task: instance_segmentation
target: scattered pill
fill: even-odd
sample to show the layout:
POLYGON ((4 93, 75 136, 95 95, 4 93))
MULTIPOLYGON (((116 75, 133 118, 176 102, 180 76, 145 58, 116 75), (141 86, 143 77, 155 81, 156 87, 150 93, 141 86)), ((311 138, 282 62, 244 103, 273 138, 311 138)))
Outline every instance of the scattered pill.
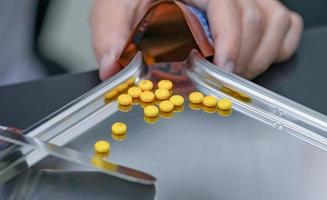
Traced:
POLYGON ((123 83, 119 85, 116 87, 116 89, 118 92, 122 92, 128 88, 130 86, 126 83, 123 83))
POLYGON ((160 100, 164 100, 168 98, 169 98, 170 94, 169 90, 165 88, 160 88, 156 90, 155 93, 156 98, 160 100))
POLYGON ((112 133, 116 134, 117 135, 122 135, 126 133, 127 132, 127 128, 126 124, 125 124, 121 122, 117 122, 113 124, 112 127, 112 133))
POLYGON ((144 110, 144 114, 148 117, 156 117, 158 115, 159 111, 159 110, 156 106, 152 105, 145 107, 144 110))
POLYGON ((118 102, 120 105, 127 106, 132 104, 132 97, 130 95, 126 94, 121 94, 118 98, 118 102))
POLYGON ((142 92, 142 90, 138 87, 132 87, 128 89, 128 94, 133 98, 139 98, 142 92))
POLYGON ((201 103, 204 97, 204 95, 202 93, 198 92, 192 92, 189 96, 190 103, 191 102, 195 104, 201 103))
POLYGON ((95 151, 98 153, 105 154, 103 153, 108 153, 110 149, 110 143, 106 142, 108 141, 101 140, 99 141, 97 141, 94 146, 95 151))
POLYGON ((222 99, 218 101, 217 105, 220 110, 226 110, 224 111, 229 110, 230 110, 232 106, 232 102, 228 99, 222 99))
POLYGON ((182 106, 184 103, 184 98, 180 95, 174 95, 168 100, 174 104, 174 106, 182 106))
POLYGON ((116 90, 112 90, 108 92, 105 94, 105 99, 111 99, 117 96, 118 92, 116 90))
POLYGON ((171 112, 174 108, 174 104, 171 102, 167 100, 160 102, 159 107, 161 111, 166 112, 171 112))
POLYGON ((161 80, 160 82, 159 80, 158 87, 159 88, 164 88, 168 90, 171 90, 173 87, 173 83, 169 80, 161 80))
POLYGON ((140 88, 144 91, 148 91, 152 90, 153 86, 153 85, 152 81, 148 80, 141 80, 138 86, 140 87, 138 88, 140 88))
POLYGON ((155 97, 156 96, 152 93, 154 92, 149 91, 145 91, 141 93, 140 97, 141 101, 146 102, 144 103, 149 103, 153 101, 154 101, 155 97))
POLYGON ((208 107, 212 107, 216 106, 217 102, 217 98, 214 96, 205 96, 202 101, 203 104, 208 107))

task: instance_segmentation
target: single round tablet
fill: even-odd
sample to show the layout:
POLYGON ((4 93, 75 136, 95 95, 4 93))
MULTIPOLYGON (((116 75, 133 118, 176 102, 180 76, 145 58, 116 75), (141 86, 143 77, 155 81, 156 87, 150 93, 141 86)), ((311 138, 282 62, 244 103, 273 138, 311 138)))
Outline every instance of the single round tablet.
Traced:
POLYGON ((106 141, 102 140, 98 141, 97 141, 94 146, 95 151, 98 153, 105 154, 103 153, 108 153, 110 149, 110 143, 106 141))
POLYGON ((173 88, 173 83, 169 80, 162 80, 158 82, 158 88, 164 88, 170 90, 173 88))
POLYGON ((156 98, 160 100, 164 100, 168 98, 169 98, 170 94, 169 90, 165 88, 160 88, 156 90, 155 93, 156 98))
POLYGON ((118 102, 119 104, 124 106, 128 106, 132 104, 132 97, 130 95, 126 94, 121 94, 118 98, 118 102))
POLYGON ((139 88, 140 88, 144 91, 148 91, 152 90, 153 86, 153 85, 152 81, 148 80, 142 80, 139 82, 139 86, 138 84, 139 88))
POLYGON ((128 94, 133 98, 139 98, 142 92, 142 90, 138 87, 132 87, 128 89, 128 94))
POLYGON ((207 106, 208 107, 214 107, 217 103, 217 98, 214 96, 205 96, 202 101, 203 105, 207 106))
POLYGON ((174 105, 175 106, 182 106, 184 104, 184 100, 183 96, 179 95, 174 95, 169 99, 174 105))
POLYGON ((231 100, 227 99, 222 99, 218 101, 217 105, 220 110, 226 110, 224 111, 229 110, 230 110, 232 106, 232 104, 231 100))
POLYGON ((127 131, 127 125, 121 122, 117 122, 113 124, 112 127, 112 133, 119 135, 122 135, 126 133, 127 131))
POLYGON ((159 110, 156 106, 152 105, 145 107, 144 110, 144 114, 148 117, 154 117, 158 116, 159 112, 159 110))
POLYGON ((174 108, 174 104, 171 102, 167 100, 160 102, 159 107, 161 111, 166 112, 171 112, 174 108))
POLYGON ((153 92, 149 91, 145 91, 141 93, 140 97, 141 101, 146 102, 144 103, 148 103, 152 102, 155 98, 155 94, 154 96, 153 92))
POLYGON ((111 99, 117 96, 118 93, 117 90, 114 89, 110 91, 105 94, 105 99, 111 99))
POLYGON ((123 83, 119 85, 115 88, 118 92, 122 92, 128 88, 130 86, 126 83, 123 83))
POLYGON ((202 93, 198 92, 193 92, 189 95, 189 99, 191 103, 196 103, 194 104, 201 103, 204 97, 204 95, 202 93))

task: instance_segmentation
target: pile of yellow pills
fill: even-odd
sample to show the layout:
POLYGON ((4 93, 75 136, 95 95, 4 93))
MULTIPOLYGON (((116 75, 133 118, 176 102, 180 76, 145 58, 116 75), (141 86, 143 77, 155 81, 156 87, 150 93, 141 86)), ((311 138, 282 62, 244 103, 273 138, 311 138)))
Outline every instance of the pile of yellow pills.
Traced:
POLYGON ((119 104, 124 106, 128 106, 132 104, 132 97, 130 95, 126 94, 123 94, 118 97, 118 102, 119 104))
POLYGON ((184 104, 184 98, 180 95, 173 95, 169 100, 170 102, 174 104, 174 106, 178 106, 176 107, 181 106, 184 104))
POLYGON ((173 111, 174 107, 174 104, 171 102, 167 100, 160 102, 159 107, 162 112, 169 112, 173 111))
POLYGON ((149 103, 154 101, 155 97, 156 96, 152 93, 154 92, 148 91, 144 91, 146 92, 142 92, 140 96, 141 101, 146 102, 144 103, 149 103))
POLYGON ((217 106, 220 110, 222 110, 226 111, 230 110, 232 106, 232 102, 228 99, 222 99, 218 101, 217 106))
POLYGON ((132 87, 128 89, 128 94, 133 98, 139 98, 142 92, 142 90, 138 87, 132 87))
POLYGON ((217 102, 217 98, 214 96, 205 96, 202 101, 203 105, 207 106, 208 107, 212 107, 216 106, 217 102))
POLYGON ((145 116, 150 117, 154 117, 158 116, 159 112, 159 110, 156 106, 152 105, 148 106, 144 108, 144 112, 145 116))
POLYGON ((98 153, 104 154, 109 152, 110 148, 110 143, 106 141, 102 140, 98 141, 97 141, 94 146, 95 151, 98 153))
POLYGON ((121 135, 126 134, 127 130, 127 125, 121 122, 117 122, 113 124, 111 130, 112 128, 112 133, 117 135, 121 135))
POLYGON ((118 93, 117 90, 113 89, 115 90, 112 90, 106 93, 105 95, 105 99, 111 99, 117 96, 118 93))
POLYGON ((160 100, 164 100, 168 98, 169 98, 170 94, 169 90, 165 88, 160 88, 156 90, 155 93, 156 98, 160 100))
POLYGON ((196 104, 201 103, 204 97, 205 96, 201 93, 199 92, 192 92, 189 96, 189 101, 192 103, 196 104))
POLYGON ((162 80, 158 82, 158 88, 164 88, 168 90, 171 90, 173 87, 173 83, 169 80, 162 80))
POLYGON ((152 81, 148 80, 142 80, 138 83, 140 84, 138 85, 140 89, 142 89, 144 91, 148 91, 152 90, 153 86, 153 85, 152 81))

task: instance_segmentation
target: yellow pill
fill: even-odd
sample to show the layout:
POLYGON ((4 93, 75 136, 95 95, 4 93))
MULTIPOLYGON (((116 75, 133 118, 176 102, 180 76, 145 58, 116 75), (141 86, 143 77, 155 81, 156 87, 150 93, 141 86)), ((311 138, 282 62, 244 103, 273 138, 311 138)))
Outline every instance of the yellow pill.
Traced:
POLYGON ((139 98, 142 92, 142 90, 138 87, 132 87, 128 89, 128 94, 133 98, 139 98))
POLYGON ((182 106, 184 103, 184 98, 180 95, 174 95, 169 99, 174 105, 175 106, 182 106))
POLYGON ((127 80, 126 83, 130 86, 132 86, 134 84, 135 80, 135 78, 131 78, 127 80))
POLYGON ((112 133, 116 134, 117 135, 122 135, 126 133, 127 132, 127 128, 126 124, 125 124, 121 122, 117 122, 113 124, 112 127, 112 133))
POLYGON ((160 110, 164 112, 171 112, 174 108, 174 104, 171 102, 167 100, 163 101, 159 104, 159 106, 160 110))
POLYGON ((212 107, 216 105, 217 103, 217 98, 214 96, 205 96, 202 101, 203 104, 208 107, 212 107))
POLYGON ((194 104, 201 103, 204 97, 204 95, 202 93, 198 92, 193 92, 189 95, 189 99, 191 103, 196 103, 194 104))
POLYGON ((170 94, 169 90, 165 88, 160 88, 156 90, 155 93, 156 98, 160 100, 164 100, 168 98, 169 98, 170 94))
POLYGON ((116 90, 119 92, 121 92, 127 89, 129 86, 127 83, 123 83, 119 85, 116 87, 116 90))
POLYGON ((159 80, 158 87, 159 88, 164 88, 170 90, 173 88, 173 83, 169 80, 161 80, 160 82, 159 80))
POLYGON ((118 92, 116 90, 112 90, 108 92, 105 94, 105 99, 111 99, 117 96, 118 92))
POLYGON ((159 111, 159 110, 156 106, 152 105, 145 107, 144 112, 144 114, 148 117, 156 117, 158 115, 159 111))
POLYGON ((144 91, 146 92, 142 92, 140 96, 141 101, 146 102, 144 103, 148 103, 152 102, 155 98, 155 94, 154 96, 153 92, 149 91, 144 91))
POLYGON ((108 141, 101 140, 99 141, 97 141, 94 146, 95 151, 98 153, 105 154, 103 153, 108 153, 110 149, 110 143, 106 142, 108 141))
POLYGON ((218 101, 217 105, 220 110, 226 110, 224 111, 229 110, 230 110, 232 106, 232 102, 228 99, 222 99, 218 101))
POLYGON ((126 94, 123 94, 118 97, 118 102, 120 105, 127 106, 132 104, 132 97, 130 95, 126 94))
POLYGON ((140 87, 138 88, 140 88, 144 91, 148 91, 152 90, 153 86, 153 85, 152 81, 148 80, 141 80, 138 86, 140 87))

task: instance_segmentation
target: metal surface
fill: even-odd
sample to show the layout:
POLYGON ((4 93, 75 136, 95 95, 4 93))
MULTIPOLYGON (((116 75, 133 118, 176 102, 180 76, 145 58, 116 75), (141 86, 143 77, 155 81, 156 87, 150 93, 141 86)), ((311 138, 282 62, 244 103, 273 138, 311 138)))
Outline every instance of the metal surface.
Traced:
POLYGON ((40 150, 44 153, 47 153, 56 157, 60 159, 77 163, 84 166, 89 167, 95 170, 117 177, 130 181, 143 184, 154 184, 156 180, 153 176, 140 171, 122 166, 115 163, 109 162, 100 157, 94 156, 89 156, 86 154, 82 154, 77 151, 64 147, 62 147, 44 142, 36 138, 31 137, 13 133, 9 130, 0 130, 0 139, 15 144, 23 146, 30 146, 36 149, 40 150))
MULTIPOLYGON (((207 109, 203 107, 199 110, 191 110, 186 102, 183 112, 173 113, 173 117, 163 115, 156 124, 149 124, 144 121, 143 112, 139 105, 135 106, 127 113, 119 111, 115 102, 107 104, 103 100, 104 94, 129 78, 134 76, 138 80, 142 78, 155 78, 144 68, 140 55, 135 58, 131 65, 111 80, 101 85, 75 101, 61 113, 26 134, 37 137, 58 145, 66 145, 71 148, 88 154, 92 153, 92 144, 99 139, 111 140, 112 148, 109 160, 145 171, 155 175, 158 180, 156 187, 156 199, 311 199, 323 199, 327 197, 327 191, 323 188, 327 183, 326 128, 326 117, 237 77, 217 69, 193 53, 188 62, 184 63, 184 72, 189 79, 182 87, 178 87, 178 80, 176 85, 179 93, 187 94, 191 90, 197 90, 220 97, 229 97, 234 103, 233 112, 227 116, 218 115, 217 112, 206 113, 207 109), (121 141, 113 140, 110 135, 110 127, 112 123, 117 121, 123 121, 128 124, 129 129, 126 140, 121 141), (224 87, 230 88, 235 92, 243 93, 251 100, 245 102, 220 91, 224 87)), ((36 151, 28 151, 23 149, 27 163, 31 166, 46 156, 36 151)), ((56 167, 67 169, 80 169, 63 162, 57 161, 56 167)), ((44 163, 43 167, 52 167, 44 163)))

